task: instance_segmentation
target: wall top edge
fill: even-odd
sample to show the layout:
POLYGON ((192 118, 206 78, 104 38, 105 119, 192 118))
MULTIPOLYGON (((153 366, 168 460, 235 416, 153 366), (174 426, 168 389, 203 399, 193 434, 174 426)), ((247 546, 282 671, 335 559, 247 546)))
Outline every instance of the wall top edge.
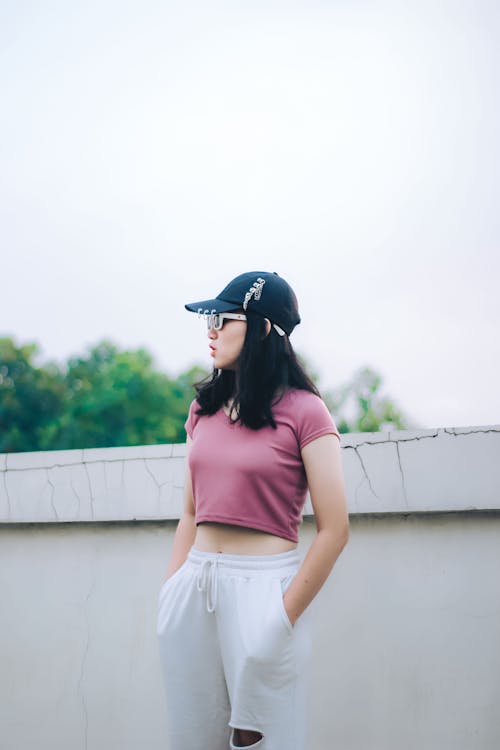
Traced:
POLYGON ((13 453, 0 454, 0 471, 23 469, 51 468, 57 466, 67 466, 100 462, 126 461, 150 459, 166 459, 186 456, 186 443, 179 444, 159 444, 153 445, 99 448, 13 453))

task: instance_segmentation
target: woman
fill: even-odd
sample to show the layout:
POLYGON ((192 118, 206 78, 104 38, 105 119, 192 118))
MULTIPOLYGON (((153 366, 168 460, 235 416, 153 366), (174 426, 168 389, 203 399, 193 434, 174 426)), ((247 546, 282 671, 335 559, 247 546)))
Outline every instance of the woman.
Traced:
POLYGON ((188 454, 183 512, 176 531, 167 576, 159 594, 158 633, 169 720, 169 750, 221 750, 243 748, 267 750, 306 750, 311 650, 311 625, 308 606, 321 588, 350 536, 338 430, 317 390, 296 359, 288 337, 300 320, 296 296, 286 281, 275 273, 249 272, 236 277, 213 299, 187 304, 186 308, 207 318, 210 353, 215 368, 209 381, 196 385, 197 397, 191 404, 186 425, 188 454), (303 561, 297 552, 298 529, 308 488, 318 531, 303 561))

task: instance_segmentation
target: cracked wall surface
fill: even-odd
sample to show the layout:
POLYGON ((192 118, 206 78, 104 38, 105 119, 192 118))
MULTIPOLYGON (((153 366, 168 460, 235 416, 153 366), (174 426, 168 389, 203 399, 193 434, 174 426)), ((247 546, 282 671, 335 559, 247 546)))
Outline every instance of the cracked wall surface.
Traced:
MULTIPOLYGON (((182 444, 9 454, 0 454, 0 523, 117 521, 179 519, 182 509, 186 447, 182 444)), ((357 514, 486 510, 500 509, 500 425, 478 427, 442 428, 429 430, 342 434, 341 443, 349 512, 357 514)), ((304 517, 314 513, 309 496, 304 507, 304 517)))
POLYGON ((9 454, 0 454, 0 522, 75 522, 144 520, 178 518, 182 507, 186 448, 184 444, 133 447, 9 454))

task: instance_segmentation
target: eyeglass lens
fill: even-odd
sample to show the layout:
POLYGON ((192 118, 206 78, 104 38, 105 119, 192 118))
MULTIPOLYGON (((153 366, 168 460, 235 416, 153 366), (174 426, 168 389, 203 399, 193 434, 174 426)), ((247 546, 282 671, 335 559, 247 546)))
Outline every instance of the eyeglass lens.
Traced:
POLYGON ((217 314, 209 314, 206 318, 208 331, 213 327, 215 330, 219 330, 222 328, 223 320, 223 315, 215 313, 217 314))

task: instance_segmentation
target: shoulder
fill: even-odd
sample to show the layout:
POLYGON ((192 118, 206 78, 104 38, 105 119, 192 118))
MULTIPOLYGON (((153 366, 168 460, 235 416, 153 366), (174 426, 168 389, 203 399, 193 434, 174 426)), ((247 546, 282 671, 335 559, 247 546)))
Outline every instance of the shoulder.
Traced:
POLYGON ((293 420, 297 434, 298 441, 301 448, 317 437, 327 434, 335 434, 340 439, 339 433, 334 420, 328 408, 322 398, 313 392, 299 389, 288 389, 279 403, 282 409, 286 410, 293 420))
POLYGON ((313 392, 295 388, 288 388, 283 394, 279 403, 291 409, 298 409, 306 411, 323 410, 327 409, 326 405, 322 398, 313 392))

